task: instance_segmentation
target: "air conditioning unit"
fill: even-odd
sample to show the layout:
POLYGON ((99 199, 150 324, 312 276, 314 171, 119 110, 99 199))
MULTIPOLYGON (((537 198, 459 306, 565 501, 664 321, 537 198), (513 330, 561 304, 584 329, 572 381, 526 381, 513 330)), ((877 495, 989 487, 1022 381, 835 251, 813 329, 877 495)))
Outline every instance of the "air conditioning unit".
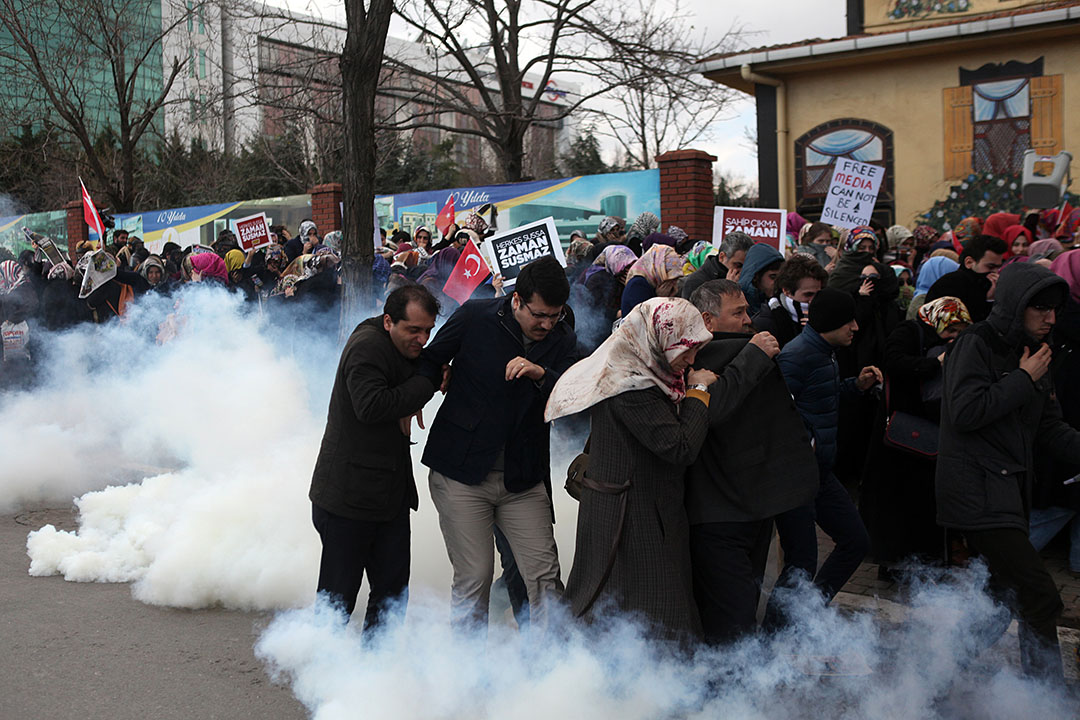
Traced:
POLYGON ((1029 208, 1044 209, 1059 206, 1071 181, 1069 171, 1072 155, 1067 151, 1062 151, 1052 156, 1042 156, 1034 150, 1026 150, 1024 157, 1022 183, 1022 203, 1029 208))

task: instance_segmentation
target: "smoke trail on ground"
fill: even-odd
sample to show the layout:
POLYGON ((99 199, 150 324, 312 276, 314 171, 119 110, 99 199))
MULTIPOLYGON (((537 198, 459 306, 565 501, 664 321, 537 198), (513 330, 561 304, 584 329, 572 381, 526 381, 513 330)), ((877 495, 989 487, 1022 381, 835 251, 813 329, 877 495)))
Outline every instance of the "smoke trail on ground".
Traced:
POLYGON ((494 626, 490 634, 456 635, 447 628, 444 608, 424 595, 412 594, 406 622, 375 636, 362 636, 355 626, 343 627, 337 614, 321 600, 310 608, 280 613, 264 632, 255 649, 279 680, 288 682, 316 720, 356 717, 359 707, 367 720, 425 718, 542 718, 587 716, 647 720, 669 717, 690 718, 998 718, 1075 716, 1076 704, 1063 691, 1018 677, 1011 669, 971 664, 971 653, 977 645, 976 628, 997 617, 997 609, 982 591, 986 573, 979 568, 964 574, 954 586, 927 585, 916 590, 907 619, 895 628, 884 627, 867 614, 849 614, 823 605, 812 589, 805 586, 789 606, 794 629, 766 638, 753 638, 723 650, 705 650, 690 657, 650 641, 634 622, 612 615, 603 627, 583 627, 565 617, 560 634, 546 640, 494 626))

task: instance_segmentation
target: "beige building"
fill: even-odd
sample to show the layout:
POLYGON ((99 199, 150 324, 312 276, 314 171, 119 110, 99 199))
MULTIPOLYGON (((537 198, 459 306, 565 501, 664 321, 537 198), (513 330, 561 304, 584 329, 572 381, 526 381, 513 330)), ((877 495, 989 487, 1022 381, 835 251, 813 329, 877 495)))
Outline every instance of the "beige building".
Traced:
POLYGON ((702 61, 700 68, 713 81, 754 95, 757 107, 761 204, 796 210, 811 220, 819 216, 836 159, 850 158, 884 166, 886 175, 874 214, 883 224, 930 222, 939 226, 961 213, 985 215, 1000 209, 1019 209, 1018 181, 1023 153, 1030 147, 1047 156, 1065 148, 1080 158, 1080 2, 1037 2, 1021 0, 848 0, 848 37, 808 41, 715 56, 702 61))

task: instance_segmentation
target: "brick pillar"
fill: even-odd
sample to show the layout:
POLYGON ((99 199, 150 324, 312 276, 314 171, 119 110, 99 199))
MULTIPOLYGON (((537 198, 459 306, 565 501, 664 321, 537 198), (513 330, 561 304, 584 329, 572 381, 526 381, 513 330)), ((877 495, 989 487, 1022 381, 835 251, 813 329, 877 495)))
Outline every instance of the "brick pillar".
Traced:
POLYGON ((83 204, 81 199, 67 203, 64 207, 67 214, 66 221, 68 252, 69 260, 75 265, 77 258, 75 250, 78 243, 89 240, 89 228, 84 219, 83 204))
POLYGON ((667 152, 656 157, 660 172, 661 218, 661 233, 670 225, 680 226, 693 240, 712 241, 714 209, 715 204, 712 174, 712 164, 717 158, 703 151, 687 149, 667 152))
POLYGON ((340 183, 329 183, 316 186, 310 190, 312 209, 312 220, 316 224, 320 236, 330 232, 342 229, 342 221, 340 207, 343 197, 343 189, 340 183))

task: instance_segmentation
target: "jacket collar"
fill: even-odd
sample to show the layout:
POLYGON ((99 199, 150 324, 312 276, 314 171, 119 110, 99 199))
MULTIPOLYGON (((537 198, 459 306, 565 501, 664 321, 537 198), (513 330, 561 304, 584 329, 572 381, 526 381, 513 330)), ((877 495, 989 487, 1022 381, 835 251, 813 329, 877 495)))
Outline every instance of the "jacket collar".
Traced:
POLYGON ((804 342, 821 351, 832 354, 834 350, 833 346, 825 340, 821 334, 809 325, 806 325, 799 337, 805 337, 804 342))

